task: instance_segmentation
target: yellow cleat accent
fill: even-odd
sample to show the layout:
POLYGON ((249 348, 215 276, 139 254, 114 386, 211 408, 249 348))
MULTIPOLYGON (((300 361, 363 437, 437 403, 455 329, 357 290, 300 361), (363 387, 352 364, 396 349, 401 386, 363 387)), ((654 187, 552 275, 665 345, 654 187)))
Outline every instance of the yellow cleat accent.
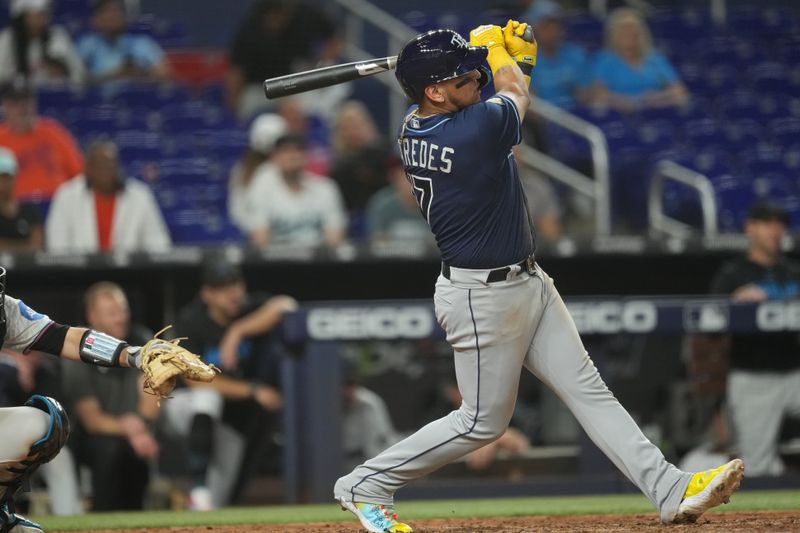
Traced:
POLYGON ((719 474, 728 465, 726 464, 714 469, 704 471, 693 474, 688 485, 683 497, 684 500, 701 492, 715 476, 719 474))
POLYGON ((675 523, 687 523, 694 522, 709 509, 730 501, 730 497, 739 487, 744 474, 744 463, 739 459, 735 459, 718 468, 693 474, 685 491, 683 499, 675 516, 670 522, 675 523))

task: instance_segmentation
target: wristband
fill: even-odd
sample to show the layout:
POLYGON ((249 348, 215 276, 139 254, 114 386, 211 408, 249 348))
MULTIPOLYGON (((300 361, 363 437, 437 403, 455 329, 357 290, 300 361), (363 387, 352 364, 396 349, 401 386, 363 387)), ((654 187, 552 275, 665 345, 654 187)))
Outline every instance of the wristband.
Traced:
POLYGON ((128 367, 139 369, 141 369, 141 354, 142 346, 127 346, 127 361, 128 367))
POLYGON ((122 350, 128 346, 127 343, 109 335, 90 329, 84 333, 81 339, 79 349, 81 361, 98 366, 107 367, 112 367, 119 366, 119 360, 122 350))

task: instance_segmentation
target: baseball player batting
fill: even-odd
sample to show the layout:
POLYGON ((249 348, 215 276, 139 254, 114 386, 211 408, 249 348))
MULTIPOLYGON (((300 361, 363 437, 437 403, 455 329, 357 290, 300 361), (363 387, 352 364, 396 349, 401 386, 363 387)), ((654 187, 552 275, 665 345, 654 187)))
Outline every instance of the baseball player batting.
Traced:
POLYGON ((469 44, 453 30, 437 30, 419 35, 404 46, 397 59, 396 77, 414 103, 401 125, 398 139, 405 169, 422 213, 436 238, 443 262, 434 297, 436 316, 454 350, 457 383, 463 400, 459 409, 431 423, 335 482, 334 495, 343 508, 352 512, 369 532, 411 532, 412 528, 398 519, 392 498, 397 489, 499 438, 507 428, 515 404, 521 368, 529 369, 566 403, 593 441, 657 508, 664 523, 692 522, 710 508, 727 501, 743 478, 744 464, 738 458, 716 469, 694 474, 678 470, 644 435, 605 385, 583 346, 575 326, 551 278, 534 262, 535 236, 511 147, 521 141, 521 123, 529 104, 529 80, 536 59, 537 45, 521 38, 527 26, 511 20, 505 27, 483 25, 471 31, 469 44), (481 102, 479 90, 493 78, 496 95, 481 102))
MULTIPOLYGON (((45 315, 38 313, 19 300, 5 294, 6 270, 0 266, 0 347, 24 353, 35 350, 100 366, 136 367, 144 372, 146 385, 154 394, 164 395, 171 389, 178 374, 194 379, 210 381, 216 373, 212 367, 207 367, 194 355, 177 346, 177 342, 154 338, 142 347, 129 345, 123 341, 95 330, 58 324, 45 315)), ((70 431, 69 420, 61 405, 50 397, 34 395, 21 407, 0 408, 0 529, 0 533, 43 533, 42 526, 14 512, 14 495, 37 468, 55 457, 66 442, 70 431)))

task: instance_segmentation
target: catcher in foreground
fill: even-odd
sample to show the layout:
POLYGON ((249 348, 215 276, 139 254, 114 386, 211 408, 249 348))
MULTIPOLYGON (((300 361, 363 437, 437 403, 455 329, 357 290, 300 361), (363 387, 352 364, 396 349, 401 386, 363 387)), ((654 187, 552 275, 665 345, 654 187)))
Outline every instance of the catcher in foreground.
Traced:
MULTIPOLYGON (((25 354, 31 351, 39 351, 94 365, 108 367, 135 367, 141 369, 145 378, 145 390, 165 399, 174 387, 178 374, 192 380, 211 382, 220 370, 204 363, 195 355, 181 347, 178 339, 169 341, 158 337, 163 330, 143 346, 132 346, 111 336, 91 329, 58 324, 45 315, 38 313, 19 300, 5 294, 6 270, 0 266, 0 347, 25 354)), ((42 527, 15 512, 13 498, 28 477, 42 464, 54 458, 66 442, 70 431, 69 421, 61 405, 55 399, 35 394, 21 407, 0 408, 0 533, 43 533, 42 527)))

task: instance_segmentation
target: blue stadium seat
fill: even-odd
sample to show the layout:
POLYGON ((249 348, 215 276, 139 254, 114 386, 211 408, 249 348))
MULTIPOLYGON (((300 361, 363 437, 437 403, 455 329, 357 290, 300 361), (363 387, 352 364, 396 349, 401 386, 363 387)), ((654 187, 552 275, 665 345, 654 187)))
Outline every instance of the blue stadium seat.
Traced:
POLYGON ((684 126, 683 133, 685 139, 688 144, 693 147, 698 148, 705 146, 724 144, 725 140, 722 131, 718 122, 711 118, 705 118, 703 119, 695 119, 687 121, 684 126))
POLYGON ((753 191, 752 183, 749 179, 738 176, 719 176, 714 182, 714 186, 718 207, 718 220, 721 230, 727 232, 742 232, 743 224, 748 212, 756 197, 753 191))
POLYGON ((576 14, 565 18, 564 23, 567 37, 572 41, 577 42, 585 46, 591 50, 596 49, 602 46, 604 30, 602 21, 588 14, 576 14))
POLYGON ((800 143, 787 147, 783 153, 783 160, 784 166, 789 173, 789 174, 800 178, 800 143))
POLYGON ((758 37, 772 38, 789 33, 793 30, 794 18, 791 10, 768 4, 762 5, 755 3, 749 5, 737 6, 731 9, 728 18, 728 29, 734 34, 751 38, 758 37))
POLYGON ((714 65, 709 68, 704 69, 704 80, 706 93, 712 95, 722 94, 734 90, 741 81, 741 73, 739 68, 731 64, 723 64, 721 65, 714 65))
POLYGON ((161 136, 157 133, 148 131, 134 130, 120 130, 113 135, 113 138, 119 148, 121 157, 123 161, 144 160, 156 161, 162 158, 161 136))
POLYGON ((751 119, 740 119, 742 120, 725 121, 723 124, 723 130, 725 137, 725 142, 731 151, 738 152, 749 150, 758 144, 763 141, 762 129, 762 124, 760 121, 751 119))
POLYGON ((647 22, 654 36, 661 38, 673 38, 679 40, 685 40, 709 33, 712 29, 712 23, 707 13, 697 9, 688 7, 681 10, 669 9, 658 9, 649 16, 647 22))
POLYGON ((762 93, 766 92, 771 93, 788 94, 792 91, 792 86, 786 72, 786 65, 779 62, 771 61, 766 61, 754 65, 747 71, 747 79, 749 79, 754 90, 762 93))
POLYGON ((189 92, 175 84, 134 82, 121 84, 116 87, 112 98, 113 104, 131 107, 140 107, 152 109, 159 108, 172 104, 178 104, 188 101, 190 98, 189 92))
POLYGON ((695 170, 709 177, 727 175, 734 172, 734 168, 732 155, 721 145, 715 146, 708 146, 697 152, 693 158, 689 166, 695 170))
POLYGON ((758 99, 756 95, 750 91, 739 89, 730 94, 720 96, 718 100, 718 107, 721 114, 725 117, 731 120, 750 119, 758 121, 761 117, 761 112, 758 99))
POLYGON ((774 143, 781 146, 788 146, 793 143, 800 141, 800 118, 783 116, 785 117, 776 118, 768 123, 768 130, 774 143))
POLYGON ((637 139, 640 145, 644 147, 650 152, 668 149, 676 143, 677 132, 677 128, 674 123, 668 120, 653 120, 645 123, 638 127, 636 131, 637 139))

